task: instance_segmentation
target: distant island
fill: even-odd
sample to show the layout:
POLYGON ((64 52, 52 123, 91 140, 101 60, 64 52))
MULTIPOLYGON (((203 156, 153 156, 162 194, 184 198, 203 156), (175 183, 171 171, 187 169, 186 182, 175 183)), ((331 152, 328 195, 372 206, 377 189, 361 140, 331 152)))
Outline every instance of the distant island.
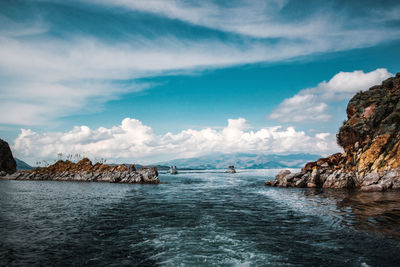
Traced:
POLYGON ((338 153, 325 158, 321 158, 314 162, 307 163, 301 172, 293 174, 289 171, 283 171, 279 173, 274 181, 268 181, 264 184, 271 186, 290 187, 314 187, 359 189, 363 191, 384 191, 390 189, 400 189, 400 72, 394 77, 390 78, 364 92, 357 93, 349 102, 347 108, 347 119, 340 128, 337 137, 337 143, 344 148, 344 153, 338 153))

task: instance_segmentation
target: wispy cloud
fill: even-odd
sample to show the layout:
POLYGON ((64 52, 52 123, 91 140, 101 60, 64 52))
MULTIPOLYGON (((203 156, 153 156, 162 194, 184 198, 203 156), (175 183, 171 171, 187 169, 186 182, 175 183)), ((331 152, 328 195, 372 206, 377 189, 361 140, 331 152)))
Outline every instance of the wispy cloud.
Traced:
POLYGON ((93 38, 77 38, 70 40, 60 40, 52 38, 35 40, 28 43, 8 36, 0 38, 0 65, 1 73, 0 92, 3 102, 0 108, 0 123, 33 125, 45 123, 62 115, 67 115, 79 112, 87 106, 97 105, 101 103, 120 96, 125 93, 141 90, 147 85, 138 85, 133 81, 138 78, 184 72, 198 68, 211 67, 215 68, 230 65, 257 62, 261 60, 277 60, 307 53, 307 47, 300 47, 291 50, 286 46, 276 47, 277 54, 270 54, 259 45, 250 45, 245 51, 233 44, 225 44, 221 42, 182 42, 174 38, 153 40, 152 41, 135 39, 132 43, 120 43, 108 44, 93 38))
POLYGON ((366 73, 362 71, 344 72, 340 72, 332 77, 329 81, 323 81, 315 87, 301 90, 297 94, 290 98, 285 99, 268 117, 281 122, 305 122, 326 121, 332 117, 328 112, 328 108, 329 104, 339 101, 348 100, 357 92, 361 90, 365 90, 376 84, 380 84, 384 80, 394 75, 382 68, 366 73))
MULTIPOLYGON (((2 101, 0 108, 0 123, 27 125, 45 124, 55 119, 84 111, 88 107, 94 110, 101 108, 101 104, 130 92, 141 90, 150 86, 134 82, 139 78, 172 74, 180 74, 198 70, 258 62, 275 62, 320 52, 334 51, 367 46, 399 37, 400 30, 393 27, 385 27, 388 21, 381 18, 341 15, 327 4, 311 10, 309 14, 303 14, 293 17, 294 1, 275 0, 271 1, 230 1, 223 4, 218 1, 166 1, 156 0, 136 1, 118 0, 114 1, 92 0, 84 0, 64 3, 81 9, 90 14, 92 8, 113 15, 116 20, 120 13, 115 7, 130 11, 156 14, 167 19, 179 20, 189 25, 198 25, 221 32, 235 35, 234 38, 211 37, 185 38, 175 31, 162 32, 156 35, 146 34, 157 28, 157 21, 141 32, 130 31, 128 27, 120 29, 119 35, 125 38, 105 39, 96 35, 102 27, 101 22, 89 27, 92 31, 78 31, 81 25, 85 24, 85 17, 71 19, 72 30, 63 28, 66 24, 53 22, 51 15, 38 15, 20 18, 0 15, 0 22, 3 22, 0 32, 0 94, 2 101), (369 22, 363 26, 357 20, 369 22)), ((34 11, 46 13, 44 5, 34 11)), ((52 6, 53 10, 66 8, 62 6, 52 6)), ((34 6, 43 1, 29 3, 34 6)), ((389 18, 397 19, 396 13, 389 18)), ((325 105, 320 105, 318 109, 323 110, 325 105)))
POLYGON ((228 125, 221 129, 204 128, 200 130, 187 129, 176 134, 168 133, 161 135, 155 134, 152 128, 133 118, 126 118, 119 125, 108 128, 101 127, 97 129, 91 129, 86 126, 77 126, 67 132, 58 132, 38 133, 28 129, 22 129, 13 146, 16 155, 32 162, 36 159, 54 159, 58 153, 71 154, 79 153, 92 158, 98 158, 103 157, 113 161, 124 162, 143 162, 148 163, 175 158, 192 157, 214 152, 230 153, 235 152, 247 152, 286 153, 290 152, 327 153, 340 150, 329 133, 318 133, 311 136, 302 131, 296 131, 293 127, 283 128, 279 126, 273 127, 268 127, 253 131, 245 119, 241 118, 228 120, 228 125))
MULTIPOLYGON (((333 38, 337 40, 351 38, 353 43, 367 42, 368 38, 356 39, 354 35, 368 37, 369 33, 379 34, 379 29, 387 21, 399 19, 399 15, 393 14, 392 9, 398 9, 399 4, 392 0, 389 7, 382 5, 376 5, 373 9, 369 6, 363 7, 349 2, 335 3, 318 3, 318 5, 313 1, 304 1, 300 2, 287 0, 254 0, 232 1, 225 3, 211 0, 195 1, 176 0, 172 1, 154 0, 117 0, 113 1, 101 0, 81 0, 84 2, 101 4, 107 6, 119 7, 131 10, 152 13, 174 19, 178 19, 193 24, 211 28, 259 38, 296 38, 312 40, 333 38), (369 16, 376 13, 381 13, 389 14, 394 16, 369 16)), ((398 29, 391 31, 385 31, 386 38, 390 35, 398 33, 398 29)))

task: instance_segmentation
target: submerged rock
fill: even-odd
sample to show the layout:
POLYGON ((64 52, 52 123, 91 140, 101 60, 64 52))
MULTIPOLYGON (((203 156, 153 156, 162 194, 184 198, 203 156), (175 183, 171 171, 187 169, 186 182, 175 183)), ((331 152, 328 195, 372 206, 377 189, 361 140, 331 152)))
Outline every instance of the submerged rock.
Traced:
POLYGON ((15 172, 17 168, 17 165, 10 148, 8 143, 0 138, 0 174, 10 174, 15 172))
POLYGON ((111 166, 105 164, 97 163, 93 165, 91 161, 86 157, 77 163, 59 160, 54 164, 47 167, 38 168, 30 171, 19 171, 12 174, 4 175, 0 175, 2 179, 25 180, 44 180, 67 181, 101 182, 120 183, 139 183, 156 184, 160 183, 157 168, 143 168, 137 171, 132 164, 128 169, 125 165, 111 166))
POLYGON ((300 173, 293 174, 288 171, 282 171, 276 176, 275 181, 268 181, 264 184, 271 186, 290 187, 306 187, 359 189, 363 191, 384 191, 390 189, 400 189, 400 72, 394 77, 383 81, 381 85, 374 86, 364 92, 359 92, 350 100, 346 110, 348 119, 341 126, 337 135, 337 142, 344 148, 344 153, 337 153, 325 158, 321 158, 314 162, 307 163, 300 173))

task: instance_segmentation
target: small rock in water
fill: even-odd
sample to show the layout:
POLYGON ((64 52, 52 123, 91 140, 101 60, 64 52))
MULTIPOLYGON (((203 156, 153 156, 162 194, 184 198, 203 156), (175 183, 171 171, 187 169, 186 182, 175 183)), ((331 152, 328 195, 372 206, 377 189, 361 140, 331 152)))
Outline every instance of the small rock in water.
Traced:
POLYGON ((236 171, 233 165, 232 165, 227 168, 229 169, 224 172, 228 173, 236 173, 236 171))

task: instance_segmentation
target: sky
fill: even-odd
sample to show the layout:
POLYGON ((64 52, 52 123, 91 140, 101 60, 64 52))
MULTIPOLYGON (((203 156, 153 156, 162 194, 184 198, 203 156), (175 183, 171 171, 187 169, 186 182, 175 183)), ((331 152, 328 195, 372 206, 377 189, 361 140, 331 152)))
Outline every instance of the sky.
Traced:
POLYGON ((152 163, 177 158, 194 157, 216 152, 223 153, 245 152, 269 154, 313 153, 325 156, 342 150, 337 146, 335 135, 346 116, 346 104, 357 91, 365 90, 400 71, 400 1, 326 1, 254 0, 250 1, 114 0, 76 0, 66 1, 48 0, 14 1, 1 0, 0 5, 0 137, 10 143, 14 155, 31 164, 43 160, 54 160, 58 154, 78 154, 92 158, 106 158, 110 162, 152 163))

